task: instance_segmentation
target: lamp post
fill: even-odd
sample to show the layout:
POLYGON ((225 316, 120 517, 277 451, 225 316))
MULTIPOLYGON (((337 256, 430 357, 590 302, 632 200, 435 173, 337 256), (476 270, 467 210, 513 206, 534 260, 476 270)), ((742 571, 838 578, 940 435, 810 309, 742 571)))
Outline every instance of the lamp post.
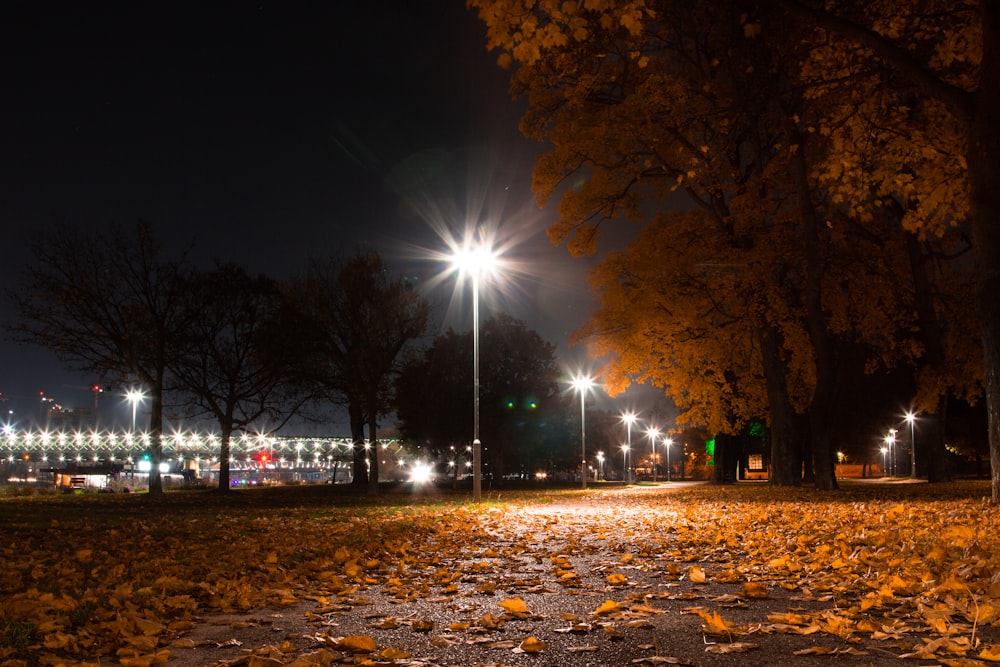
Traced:
POLYGON ((915 479, 917 475, 916 469, 915 450, 914 429, 914 425, 916 414, 911 410, 905 414, 906 421, 909 422, 910 432, 911 464, 911 471, 910 476, 915 479))
POLYGON ((604 453, 599 451, 596 456, 598 463, 598 467, 595 481, 599 481, 603 475, 604 465, 604 453))
POLYGON ((581 454, 582 452, 581 471, 582 487, 585 491, 587 487, 586 435, 585 422, 585 399, 587 391, 593 386, 593 379, 588 376, 578 376, 572 381, 572 385, 580 394, 581 418, 581 454))
POLYGON ((137 405, 144 400, 145 396, 141 389, 131 388, 125 394, 126 400, 131 403, 132 409, 132 416, 131 429, 134 434, 136 426, 137 405))
POLYGON ((890 429, 889 433, 886 438, 886 441, 889 448, 889 456, 890 460, 889 464, 890 468, 890 476, 895 477, 896 468, 894 447, 895 443, 896 429, 890 429))
POLYGON ((883 467, 882 471, 883 473, 883 477, 886 476, 886 461, 887 447, 884 446, 880 448, 883 458, 883 467))
MULTIPOLYGON (((631 432, 632 424, 636 421, 637 417, 634 413, 629 412, 622 414, 622 419, 626 425, 626 429, 627 437, 626 444, 623 448, 623 452, 628 453, 631 448, 631 432)), ((627 483, 631 482, 631 476, 629 468, 625 463, 625 480, 627 483)))
POLYGON ((670 450, 672 443, 672 439, 668 436, 664 441, 666 452, 666 464, 667 468, 666 473, 666 481, 669 483, 671 480, 670 452, 670 450))
POLYGON ((655 447, 656 439, 659 435, 659 430, 655 428, 651 428, 647 430, 647 434, 650 438, 652 455, 651 458, 653 481, 655 483, 657 482, 656 463, 656 458, 655 447))
POLYGON ((473 310, 474 417, 472 451, 473 465, 473 494, 474 502, 479 503, 481 499, 482 462, 481 458, 479 381, 479 329, 478 325, 479 307, 479 280, 481 275, 490 271, 496 265, 496 254, 485 244, 473 245, 466 243, 462 248, 455 250, 451 258, 453 267, 463 273, 468 273, 472 279, 473 310))
POLYGON ((631 447, 627 444, 623 444, 621 447, 623 458, 623 476, 625 483, 630 483, 630 478, 629 471, 627 463, 627 457, 631 447))

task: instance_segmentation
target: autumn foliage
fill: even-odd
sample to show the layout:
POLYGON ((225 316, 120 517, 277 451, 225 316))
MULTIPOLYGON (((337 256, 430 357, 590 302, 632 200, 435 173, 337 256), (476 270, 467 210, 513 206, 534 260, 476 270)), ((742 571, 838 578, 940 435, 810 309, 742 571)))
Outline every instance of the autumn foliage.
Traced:
MULTIPOLYGON (((835 488, 831 435, 840 419, 835 401, 876 369, 913 368, 910 404, 926 414, 941 414, 947 398, 977 399, 983 386, 982 347, 965 323, 974 320, 972 252, 991 251, 969 243, 969 220, 979 220, 970 194, 966 105, 980 75, 982 33, 975 3, 842 2, 718 2, 682 0, 583 1, 470 0, 487 26, 487 47, 497 50, 499 65, 511 68, 512 92, 529 102, 520 129, 548 147, 535 166, 532 182, 540 204, 559 202, 549 237, 578 255, 599 252, 601 233, 608 224, 641 224, 638 240, 623 252, 613 253, 593 272, 601 307, 577 336, 608 362, 604 370, 613 392, 639 381, 661 387, 682 409, 681 421, 735 434, 748 420, 764 419, 770 428, 772 483, 795 485, 810 477, 821 488, 835 488), (859 355, 865 360, 853 368, 844 360, 859 355)), ((937 428, 926 456, 929 479, 945 480, 943 429, 937 428)))
POLYGON ((0 505, 4 577, 0 579, 0 661, 1 665, 194 664, 261 665, 398 664, 522 664, 517 655, 541 653, 551 662, 572 665, 572 654, 585 653, 598 662, 626 658, 635 664, 704 663, 706 653, 748 653, 747 661, 797 660, 796 656, 835 655, 866 665, 907 656, 971 666, 1000 659, 1000 548, 997 518, 983 502, 987 484, 930 489, 926 485, 856 487, 830 498, 758 486, 670 488, 511 494, 479 506, 431 494, 407 495, 364 504, 319 487, 230 494, 171 496, 168 513, 136 497, 109 496, 6 499, 0 505), (300 630, 254 645, 199 639, 201 629, 226 613, 223 634, 277 613, 300 630))

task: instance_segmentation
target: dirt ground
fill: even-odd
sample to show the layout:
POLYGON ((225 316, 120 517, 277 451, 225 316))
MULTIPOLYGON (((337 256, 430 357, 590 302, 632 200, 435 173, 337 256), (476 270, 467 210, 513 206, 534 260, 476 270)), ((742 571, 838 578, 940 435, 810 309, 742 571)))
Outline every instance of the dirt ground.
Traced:
MULTIPOLYGON (((251 614, 202 616, 193 629, 171 646, 168 664, 173 667, 350 663, 388 665, 447 666, 650 665, 761 665, 788 662, 794 667, 828 665, 895 665, 922 640, 918 629, 888 629, 881 640, 844 639, 826 632, 802 633, 776 630, 775 616, 829 612, 836 617, 839 601, 837 595, 813 595, 775 585, 749 596, 741 582, 692 581, 690 567, 719 570, 711 558, 683 563, 682 573, 629 568, 620 551, 610 549, 601 535, 643 510, 644 494, 670 493, 664 486, 623 489, 580 499, 523 508, 521 534, 500 531, 491 536, 486 559, 479 553, 461 566, 467 574, 448 595, 405 595, 384 585, 370 585, 347 597, 328 598, 319 591, 293 591, 298 601, 279 609, 262 609, 251 614), (344 650, 355 636, 371 637, 377 651, 355 654, 344 650), (738 631, 728 636, 712 634, 710 619, 716 613, 738 631), (610 572, 627 572, 628 584, 620 587, 609 583, 610 572), (511 599, 523 600, 524 610, 504 609, 511 599), (566 572, 574 573, 569 586, 566 572)), ((1000 643, 996 627, 977 628, 979 643, 1000 643)), ((934 665, 941 660, 909 658, 907 665, 934 665)))

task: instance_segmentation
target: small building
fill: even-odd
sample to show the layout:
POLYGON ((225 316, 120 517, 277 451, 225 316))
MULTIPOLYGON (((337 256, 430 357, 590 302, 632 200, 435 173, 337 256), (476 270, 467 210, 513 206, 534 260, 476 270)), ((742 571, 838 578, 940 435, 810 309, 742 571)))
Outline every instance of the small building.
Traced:
POLYGON ((52 474, 56 488, 66 491, 81 489, 92 489, 101 490, 109 488, 112 482, 121 475, 123 468, 121 464, 96 463, 91 465, 74 464, 61 468, 51 468, 46 471, 52 474))

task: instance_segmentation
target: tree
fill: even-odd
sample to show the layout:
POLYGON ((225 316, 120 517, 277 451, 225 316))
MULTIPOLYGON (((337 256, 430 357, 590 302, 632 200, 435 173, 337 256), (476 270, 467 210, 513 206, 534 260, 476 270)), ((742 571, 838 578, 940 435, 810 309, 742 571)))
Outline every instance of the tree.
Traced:
POLYGON ((762 339, 763 371, 768 382, 775 446, 791 453, 793 434, 784 356, 810 356, 810 433, 817 484, 831 489, 836 483, 825 423, 829 420, 835 359, 821 300, 826 262, 818 215, 805 178, 802 150, 792 121, 796 99, 776 85, 785 81, 781 53, 754 37, 754 26, 748 20, 753 3, 645 2, 587 4, 474 1, 489 26, 490 46, 505 49, 501 61, 519 61, 513 79, 515 92, 526 92, 531 105, 521 125, 527 135, 552 142, 552 150, 539 159, 533 177, 540 203, 559 193, 559 218, 548 231, 553 242, 565 242, 574 254, 593 252, 603 220, 644 220, 670 204, 671 193, 682 188, 714 228, 718 254, 752 250, 759 273, 768 281, 766 337, 762 339), (572 177, 574 188, 562 187, 572 177))
POLYGON ((162 452, 163 411, 168 352, 183 328, 184 277, 188 269, 184 254, 175 260, 163 259, 160 245, 155 239, 152 225, 140 223, 130 230, 112 224, 107 231, 93 233, 63 227, 36 240, 31 247, 33 263, 26 268, 18 289, 9 293, 21 319, 11 330, 15 339, 53 349, 59 358, 76 369, 123 381, 139 381, 150 394, 150 495, 163 493, 159 468, 162 452))
MULTIPOLYGON (((480 339, 480 416, 483 443, 495 480, 501 479, 510 461, 526 462, 545 439, 543 425, 558 403, 558 373, 553 346, 522 322, 504 313, 484 322, 480 339)), ((473 358, 471 332, 460 334, 450 330, 434 340, 424 353, 411 358, 397 380, 396 409, 404 436, 429 443, 431 451, 440 456, 452 446, 461 447, 470 442, 473 431, 473 358)))
MULTIPOLYGON (((940 112, 937 117, 958 128, 966 177, 962 182, 968 186, 968 207, 974 256, 975 294, 982 344, 992 476, 992 504, 1000 504, 1000 311, 993 305, 1000 286, 1000 204, 996 188, 1000 175, 1000 79, 1000 4, 986 1, 936 2, 914 5, 898 1, 841 3, 832 10, 809 2, 782 0, 781 6, 821 31, 813 42, 818 47, 829 36, 853 47, 854 54, 873 65, 868 70, 878 74, 879 90, 891 90, 902 81, 909 85, 915 94, 932 101, 940 112)), ((914 231, 927 233, 951 222, 947 216, 912 216, 907 222, 914 231)), ((887 129, 903 133, 905 126, 898 125, 887 129)), ((935 209, 935 200, 927 200, 924 206, 935 209)))
POLYGON ((168 365, 176 382, 173 388, 188 400, 184 403, 195 413, 212 417, 220 426, 219 490, 228 490, 230 481, 230 447, 232 435, 264 419, 269 430, 277 429, 291 417, 303 400, 302 394, 293 394, 296 349, 289 349, 277 318, 280 302, 278 285, 272 279, 262 276, 250 277, 241 266, 226 264, 209 271, 191 273, 185 280, 185 330, 169 358, 168 365))
MULTIPOLYGON (((855 183, 854 202, 860 185, 886 199, 906 191, 907 216, 935 214, 938 221, 962 217, 961 196, 946 186, 959 162, 927 141, 909 142, 912 133, 869 125, 853 139, 876 147, 879 181, 868 177, 871 159, 858 160, 844 148, 853 144, 838 130, 859 128, 857 108, 879 107, 843 90, 866 80, 863 70, 829 55, 830 43, 806 24, 795 24, 779 6, 733 0, 722 3, 687 0, 586 4, 505 0, 473 2, 489 27, 490 46, 502 48, 501 64, 519 63, 513 77, 514 92, 527 94, 531 105, 521 124, 526 134, 553 143, 536 165, 534 183, 540 202, 559 194, 559 217, 549 235, 575 253, 594 251, 602 221, 616 219, 647 220, 668 202, 668 192, 681 187, 726 235, 715 235, 718 255, 752 249, 754 256, 738 265, 757 271, 761 366, 767 389, 773 447, 782 452, 795 452, 788 439, 799 438, 810 448, 817 486, 835 487, 831 439, 838 388, 842 383, 837 347, 857 338, 875 342, 885 329, 872 328, 880 319, 875 302, 904 301, 885 291, 896 287, 882 275, 852 294, 851 258, 875 253, 881 225, 864 205, 845 208, 842 182, 855 183), (807 429, 799 430, 787 400, 804 379, 811 397, 796 409, 808 416, 807 429), (789 378, 789 361, 807 361, 806 372, 789 378), (858 253, 848 245, 862 236, 870 238, 858 253), (829 105, 822 92, 834 89, 840 98, 829 105), (842 119, 828 112, 829 107, 845 110, 842 119), (836 322, 836 309, 850 317, 836 322), (872 141, 872 127, 878 127, 878 141, 872 141), (809 57, 825 50, 825 59, 809 57)), ((967 62, 958 50, 960 37, 939 50, 922 49, 962 69, 967 62)), ((896 117, 907 116, 906 104, 869 87, 867 97, 878 102, 888 97, 896 117)), ((925 364, 939 373, 943 365, 930 360, 931 321, 923 317, 925 364)), ((778 479, 795 480, 795 461, 780 455, 774 461, 791 466, 778 479)), ((905 259, 907 247, 895 233, 891 255, 905 259)), ((922 109, 919 118, 941 118, 933 109, 922 109)), ((928 40, 938 34, 925 28, 919 33, 928 40)), ((898 31, 898 22, 889 19, 885 25, 898 31)))
POLYGON ((345 262, 337 260, 311 260, 305 276, 290 281, 287 300, 305 356, 309 361, 306 379, 329 400, 347 404, 354 444, 354 483, 360 485, 367 482, 370 493, 378 493, 378 456, 365 457, 364 428, 367 422, 370 447, 377 448, 377 418, 389 409, 392 381, 404 348, 423 334, 428 322, 429 306, 407 280, 392 280, 378 253, 359 253, 345 262))

